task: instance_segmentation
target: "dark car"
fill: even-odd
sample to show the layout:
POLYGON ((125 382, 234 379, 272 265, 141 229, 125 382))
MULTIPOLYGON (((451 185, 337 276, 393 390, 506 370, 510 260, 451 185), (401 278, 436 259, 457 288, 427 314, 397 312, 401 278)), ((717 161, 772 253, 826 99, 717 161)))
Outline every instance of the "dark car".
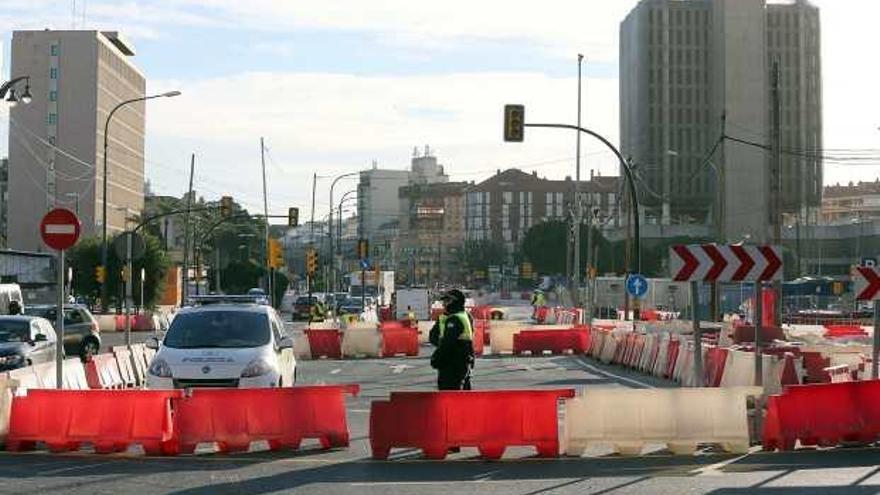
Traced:
POLYGON ((299 296, 294 303, 292 315, 292 321, 303 320, 308 320, 311 312, 312 307, 319 299, 315 296, 299 296))
MULTIPOLYGON (((84 359, 99 352, 101 343, 98 325, 97 321, 88 309, 82 305, 64 305, 64 350, 67 355, 78 355, 84 359)), ((29 315, 44 318, 54 326, 57 320, 57 307, 52 305, 27 306, 25 313, 29 315)))
POLYGON ((33 316, 18 315, 14 316, 0 316, 0 371, 6 371, 55 360, 56 337, 53 327, 46 319, 33 316))
MULTIPOLYGON (((360 298, 348 298, 339 303, 337 310, 339 314, 360 314, 362 311, 362 302, 360 298)), ((368 296, 367 301, 369 304, 370 299, 368 296)))

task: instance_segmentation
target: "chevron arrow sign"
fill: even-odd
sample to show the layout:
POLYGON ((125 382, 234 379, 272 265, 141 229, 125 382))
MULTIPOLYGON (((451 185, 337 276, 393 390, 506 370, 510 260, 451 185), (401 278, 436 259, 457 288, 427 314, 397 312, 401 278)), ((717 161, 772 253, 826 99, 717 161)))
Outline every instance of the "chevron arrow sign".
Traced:
POLYGON ((854 273, 854 279, 855 285, 854 290, 857 300, 875 300, 880 298, 880 269, 875 267, 859 266, 854 273))
POLYGON ((706 244, 704 245, 678 245, 670 247, 670 267, 673 280, 678 281, 727 282, 781 281, 783 276, 781 249, 777 246, 727 245, 706 244))

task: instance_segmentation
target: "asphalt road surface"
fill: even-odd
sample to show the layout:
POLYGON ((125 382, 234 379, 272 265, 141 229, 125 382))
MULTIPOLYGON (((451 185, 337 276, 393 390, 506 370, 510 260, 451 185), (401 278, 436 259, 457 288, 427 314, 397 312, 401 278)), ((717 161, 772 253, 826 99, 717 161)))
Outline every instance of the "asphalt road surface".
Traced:
MULTIPOLYGON (((316 442, 305 443, 298 452, 268 452, 255 445, 250 454, 218 455, 208 446, 203 446, 197 455, 168 458, 147 458, 136 452, 114 455, 98 455, 85 452, 57 455, 42 452, 18 454, 0 453, 0 493, 110 493, 235 494, 300 493, 323 494, 460 494, 471 493, 512 494, 697 493, 743 495, 767 494, 880 493, 880 448, 808 450, 782 454, 763 453, 756 449, 748 455, 733 455, 707 448, 692 456, 674 456, 658 445, 642 457, 625 457, 594 449, 581 458, 537 459, 531 449, 509 449, 501 462, 480 461, 475 449, 465 449, 443 461, 424 461, 418 451, 396 450, 388 461, 371 461, 367 436, 369 404, 372 399, 385 398, 390 390, 431 390, 436 378, 427 361, 428 348, 423 348, 423 357, 378 360, 300 361, 300 383, 361 383, 361 396, 348 399, 348 414, 353 444, 347 449, 320 451, 316 442)), ((670 384, 577 356, 479 358, 473 385, 482 389, 616 386, 621 387, 662 387, 670 384)))

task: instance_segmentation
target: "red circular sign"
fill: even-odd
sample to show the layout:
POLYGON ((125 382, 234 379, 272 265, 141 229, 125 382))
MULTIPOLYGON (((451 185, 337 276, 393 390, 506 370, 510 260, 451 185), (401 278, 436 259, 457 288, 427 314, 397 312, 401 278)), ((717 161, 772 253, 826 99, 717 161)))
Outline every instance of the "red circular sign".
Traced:
POLYGON ((48 212, 43 218, 40 225, 40 234, 45 244, 56 250, 64 250, 69 248, 77 242, 81 230, 80 221, 74 213, 66 209, 61 208, 57 208, 48 212))

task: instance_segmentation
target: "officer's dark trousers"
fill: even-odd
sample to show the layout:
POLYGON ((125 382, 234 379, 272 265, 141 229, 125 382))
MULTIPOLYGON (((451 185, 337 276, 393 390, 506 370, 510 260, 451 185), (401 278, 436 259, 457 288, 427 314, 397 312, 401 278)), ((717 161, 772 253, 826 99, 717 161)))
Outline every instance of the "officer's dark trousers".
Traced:
POLYGON ((438 390, 471 390, 470 371, 469 367, 455 368, 445 368, 438 370, 438 375, 437 384, 438 390))

